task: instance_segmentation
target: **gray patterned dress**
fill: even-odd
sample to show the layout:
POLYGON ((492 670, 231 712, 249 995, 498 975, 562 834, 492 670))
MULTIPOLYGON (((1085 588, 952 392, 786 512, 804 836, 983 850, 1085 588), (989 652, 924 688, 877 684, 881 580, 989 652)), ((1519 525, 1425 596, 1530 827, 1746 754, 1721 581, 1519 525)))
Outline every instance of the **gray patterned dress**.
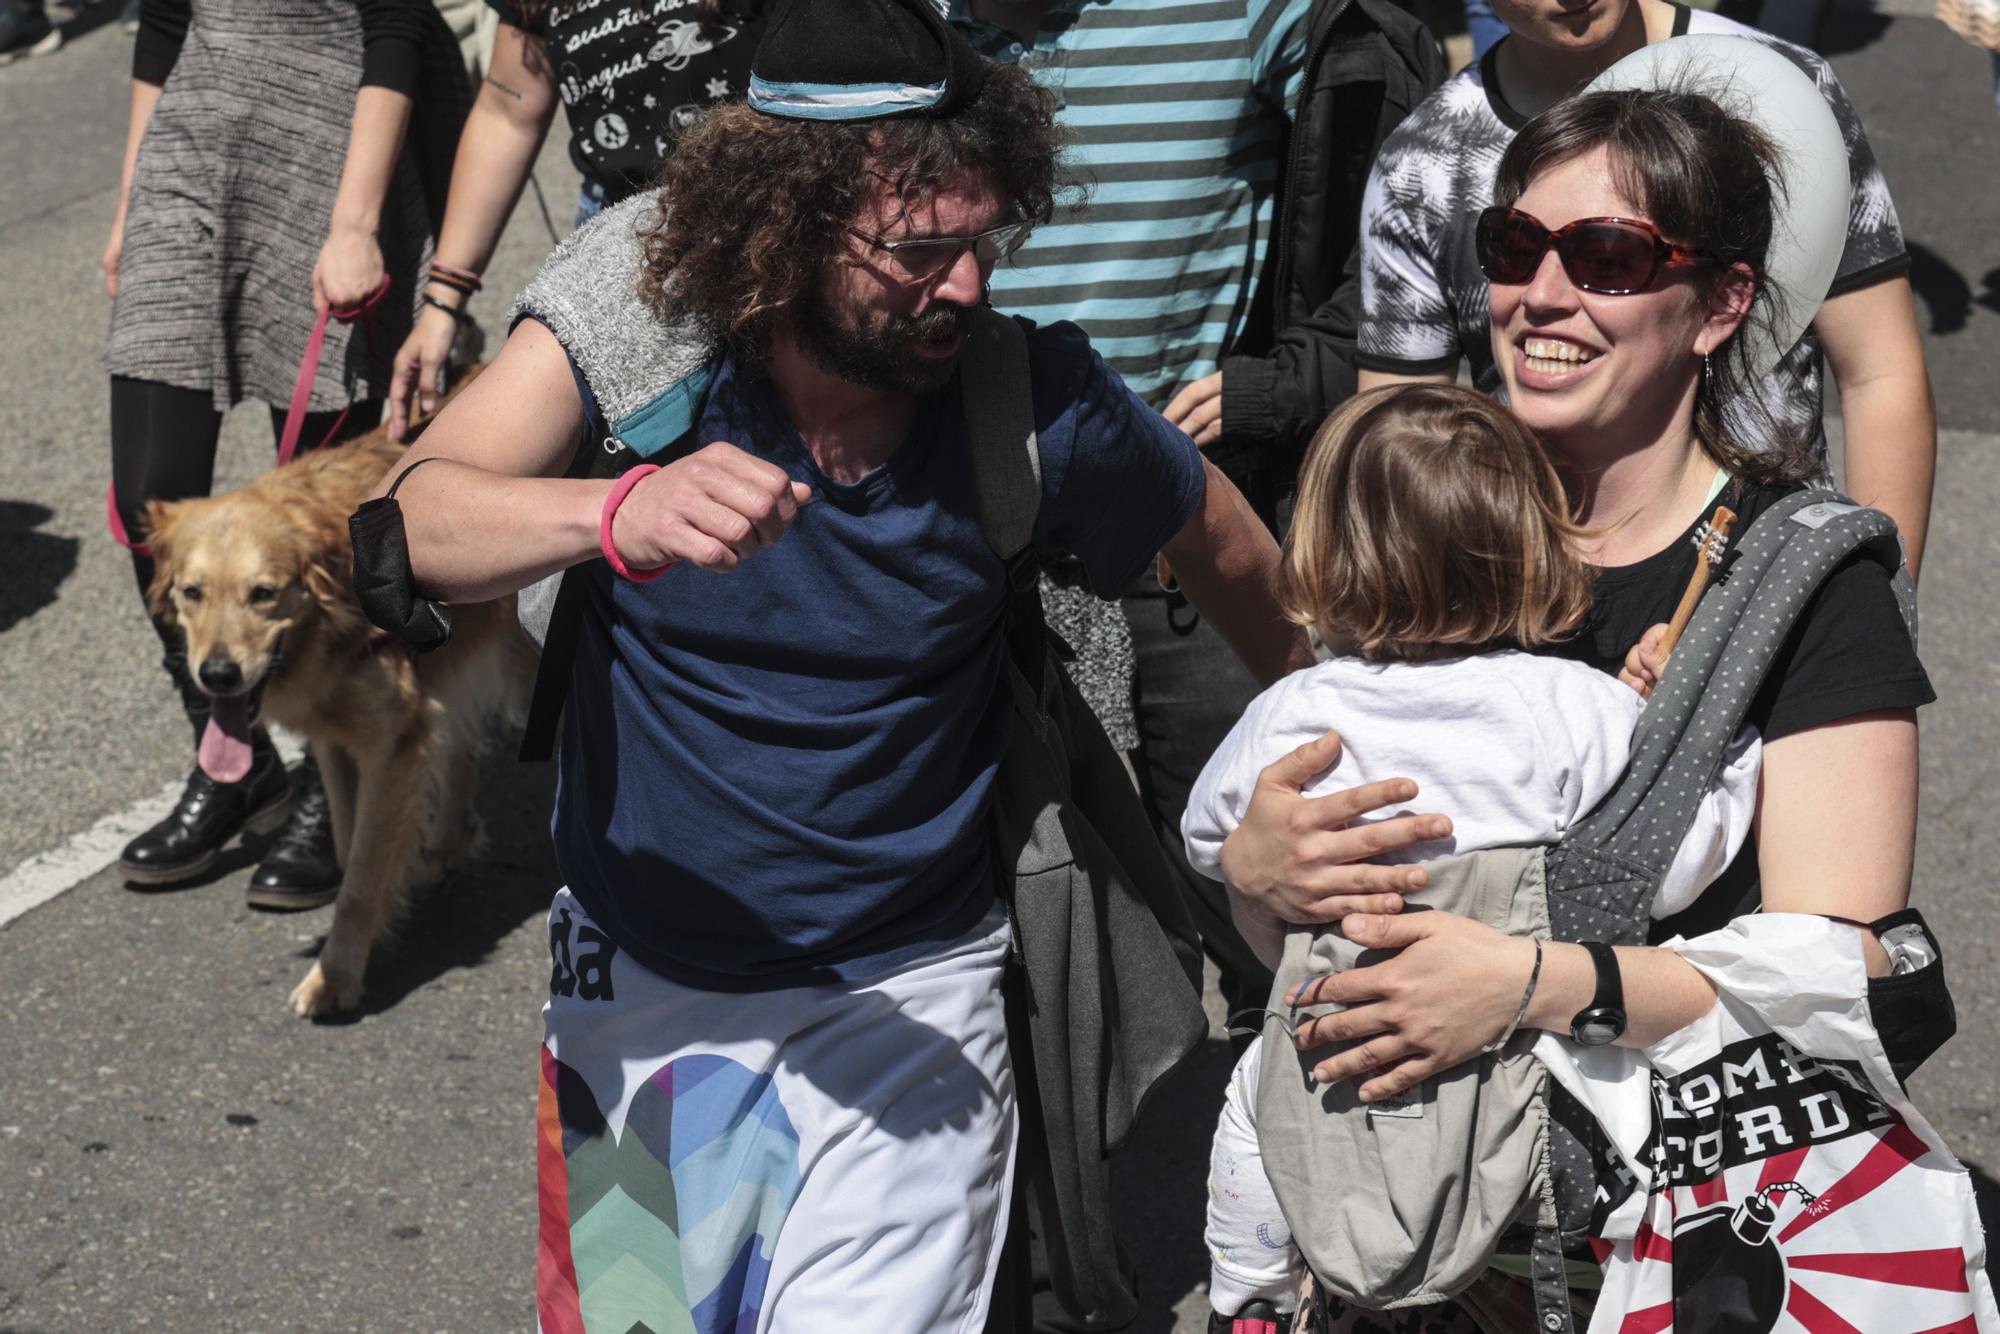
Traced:
MULTIPOLYGON (((246 399, 287 405, 314 321, 311 275, 325 237, 346 152, 363 55, 362 26, 354 0, 193 0, 189 29, 142 140, 133 177, 105 366, 108 373, 209 392, 219 410, 246 399)), ((330 324, 309 410, 322 411, 386 395, 391 358, 411 327, 417 280, 428 260, 433 225, 414 151, 405 149, 380 215, 380 245, 393 288, 368 322, 330 324)), ((435 79, 426 53, 427 93, 457 82, 459 117, 463 117, 464 71, 444 65, 435 79)), ((413 128, 409 141, 421 151, 425 136, 413 128)))

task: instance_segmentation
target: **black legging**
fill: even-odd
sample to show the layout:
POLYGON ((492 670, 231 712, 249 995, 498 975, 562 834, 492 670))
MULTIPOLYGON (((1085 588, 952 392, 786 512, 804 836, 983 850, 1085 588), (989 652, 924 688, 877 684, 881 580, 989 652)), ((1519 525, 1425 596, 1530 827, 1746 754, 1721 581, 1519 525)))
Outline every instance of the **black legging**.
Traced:
MULTIPOLYGON (((120 519, 134 540, 143 540, 147 502, 208 496, 213 482, 215 456, 222 418, 208 391, 191 390, 140 379, 111 377, 111 433, 113 485, 120 519)), ((380 420, 381 400, 356 402, 333 443, 341 443, 372 428, 380 420)), ((340 415, 336 410, 307 414, 300 437, 300 451, 318 447, 340 415)), ((134 551, 133 566, 143 600, 154 573, 153 560, 134 551)), ((274 446, 282 436, 286 410, 270 408, 274 446)), ((177 640, 155 619, 155 626, 169 652, 178 652, 177 640)))
MULTIPOLYGON (((114 493, 120 520, 133 540, 143 542, 147 502, 209 495, 222 417, 209 392, 175 387, 147 380, 113 376, 111 382, 111 438, 114 493)), ((165 652, 163 665, 181 693, 184 707, 198 739, 207 716, 207 700, 188 678, 181 635, 148 612, 165 652)), ((356 402, 332 443, 339 443, 370 430, 380 419, 381 400, 356 402)), ((300 437, 300 451, 318 447, 339 418, 338 410, 307 414, 300 437)), ((151 557, 132 552, 134 572, 143 601, 155 572, 151 557)), ((271 408, 274 445, 282 438, 286 410, 271 408)))

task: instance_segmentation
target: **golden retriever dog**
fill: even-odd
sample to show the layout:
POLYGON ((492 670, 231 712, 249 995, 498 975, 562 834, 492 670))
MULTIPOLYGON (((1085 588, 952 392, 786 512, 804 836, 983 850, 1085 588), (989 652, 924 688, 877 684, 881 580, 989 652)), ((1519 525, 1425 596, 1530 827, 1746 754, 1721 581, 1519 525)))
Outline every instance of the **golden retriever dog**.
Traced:
POLYGON ((351 1010, 361 998, 368 956, 394 926, 411 887, 433 883, 469 849, 477 759, 492 715, 515 719, 524 711, 535 668, 534 647, 517 625, 514 598, 455 607, 450 643, 420 658, 367 622, 353 593, 348 518, 404 450, 379 431, 346 445, 314 451, 230 494, 151 506, 150 540, 157 568, 150 599, 186 636, 190 673, 213 702, 197 758, 212 778, 234 782, 249 769, 252 728, 263 718, 305 735, 321 765, 343 877, 324 949, 290 998, 301 1017, 351 1010))

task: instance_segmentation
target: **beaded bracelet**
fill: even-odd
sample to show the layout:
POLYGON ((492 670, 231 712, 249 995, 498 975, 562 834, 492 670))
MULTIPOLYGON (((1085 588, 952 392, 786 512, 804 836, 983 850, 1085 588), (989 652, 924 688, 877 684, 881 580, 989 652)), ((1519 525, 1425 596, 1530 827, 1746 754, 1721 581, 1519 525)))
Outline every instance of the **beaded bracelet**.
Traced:
POLYGON ((614 572, 631 582, 648 582, 658 578, 674 565, 673 561, 648 569, 634 569, 627 564, 616 549, 612 536, 612 526, 616 510, 636 484, 645 477, 660 470, 657 465, 641 464, 630 469, 619 477, 604 502, 600 520, 600 546, 602 554, 614 572))

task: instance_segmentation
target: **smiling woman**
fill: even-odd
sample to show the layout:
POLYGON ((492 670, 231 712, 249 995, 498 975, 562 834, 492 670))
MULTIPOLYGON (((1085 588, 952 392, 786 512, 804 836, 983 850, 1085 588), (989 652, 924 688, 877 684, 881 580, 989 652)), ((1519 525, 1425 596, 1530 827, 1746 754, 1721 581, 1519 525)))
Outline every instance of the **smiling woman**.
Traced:
MULTIPOLYGON (((1782 321, 1781 297, 1810 312, 1822 293, 1779 289, 1770 255, 1773 234, 1800 231, 1800 191, 1771 188, 1784 162, 1771 135, 1701 92, 1592 92, 1558 104, 1523 128, 1503 159, 1479 254, 1490 284, 1492 349, 1512 408, 1537 433, 1569 488, 1584 556, 1596 567, 1592 610, 1579 635, 1555 651, 1650 686, 1665 668, 1649 630, 1668 620, 1699 556, 1689 540, 1719 497, 1739 514, 1739 533, 1815 472, 1802 441, 1746 452, 1737 417, 1720 409, 1737 385, 1768 369, 1764 349, 1789 340, 1747 337, 1760 322, 1782 321)), ((1934 698, 1882 563, 1858 554, 1834 569, 1805 604, 1747 711, 1764 744, 1754 836, 1691 905, 1650 925, 1652 942, 1716 931, 1752 909, 1826 917, 1855 929, 1854 960, 1878 978, 1891 966, 1875 929, 1908 904, 1915 830, 1917 708, 1934 698)), ((1717 987, 1669 948, 1550 942, 1531 974, 1521 940, 1445 911, 1393 916, 1351 907, 1341 926, 1347 939, 1395 957, 1307 984, 1294 1003, 1340 1002, 1337 1033, 1306 1024, 1298 1037, 1324 1083, 1357 1082, 1364 1101, 1391 1099, 1466 1061, 1515 1025, 1570 1036, 1623 989, 1621 1046, 1649 1047, 1713 1009, 1717 987)), ((1329 917, 1300 886, 1319 870, 1320 818, 1282 761, 1266 770, 1219 860, 1232 890, 1261 914, 1300 924, 1329 917)), ((1866 1008, 1902 1076, 1951 1034, 1940 969, 1928 969, 1929 996, 1870 985, 1866 1008)))
MULTIPOLYGON (((1742 455, 1715 404, 1732 376, 1751 373, 1743 327, 1777 296, 1760 282, 1773 229, 1772 147, 1764 134, 1701 94, 1650 91, 1589 94, 1558 105, 1522 130, 1500 165, 1500 201, 1557 231, 1582 219, 1631 218, 1711 262, 1701 268, 1659 270, 1645 291, 1603 296, 1581 287, 1560 247, 1543 254, 1527 278, 1503 262, 1491 280, 1493 343, 1515 412, 1538 433, 1571 487, 1585 554, 1598 568, 1591 619, 1564 653, 1616 672, 1646 628, 1666 621, 1697 555, 1686 539, 1719 494, 1748 522, 1798 485, 1802 453, 1742 455)), ((1916 707, 1934 699, 1880 565, 1857 557, 1835 571, 1808 606, 1748 716, 1766 742, 1758 838, 1683 916, 1658 924, 1654 938, 1715 927, 1762 899, 1764 907, 1871 922, 1907 904, 1914 827, 1916 707), (1857 801, 1866 774, 1875 794, 1857 801)), ((1506 1023, 1519 1001, 1519 986, 1468 987, 1485 951, 1498 963, 1510 942, 1485 928, 1455 920, 1428 933, 1453 951, 1433 960, 1414 947, 1390 968, 1407 982, 1432 971, 1452 988, 1403 1005, 1441 1023, 1442 1051, 1397 1036, 1327 1061, 1331 1079, 1369 1073, 1369 1090, 1386 1096, 1462 1059, 1506 1023)), ((1713 989, 1665 950, 1619 949, 1631 1021, 1625 1041, 1640 1046, 1674 1031, 1710 1008, 1713 989)), ((1579 946, 1554 945, 1524 1022, 1564 1033, 1596 988, 1594 964, 1579 946)), ((1880 949, 1864 931, 1872 966, 1886 966, 1880 949)))
POLYGON ((1642 449, 1670 431, 1685 409, 1703 453, 1738 477, 1777 483, 1803 481, 1819 472, 1809 433, 1787 429, 1742 388, 1756 379, 1748 360, 1753 340, 1733 336, 1746 321, 1774 319, 1772 306, 1788 297, 1761 280, 1774 225, 1772 180, 1782 168, 1769 136, 1696 93, 1657 92, 1592 98, 1584 112, 1549 113, 1525 128, 1503 160, 1492 207, 1481 216, 1477 252, 1489 284, 1494 358, 1514 409, 1563 457, 1587 472, 1610 453, 1642 449), (1731 403, 1735 421, 1725 423, 1722 404, 1731 403), (1703 143, 1717 150, 1696 158, 1703 143), (1692 158, 1706 169, 1685 170, 1692 158))

